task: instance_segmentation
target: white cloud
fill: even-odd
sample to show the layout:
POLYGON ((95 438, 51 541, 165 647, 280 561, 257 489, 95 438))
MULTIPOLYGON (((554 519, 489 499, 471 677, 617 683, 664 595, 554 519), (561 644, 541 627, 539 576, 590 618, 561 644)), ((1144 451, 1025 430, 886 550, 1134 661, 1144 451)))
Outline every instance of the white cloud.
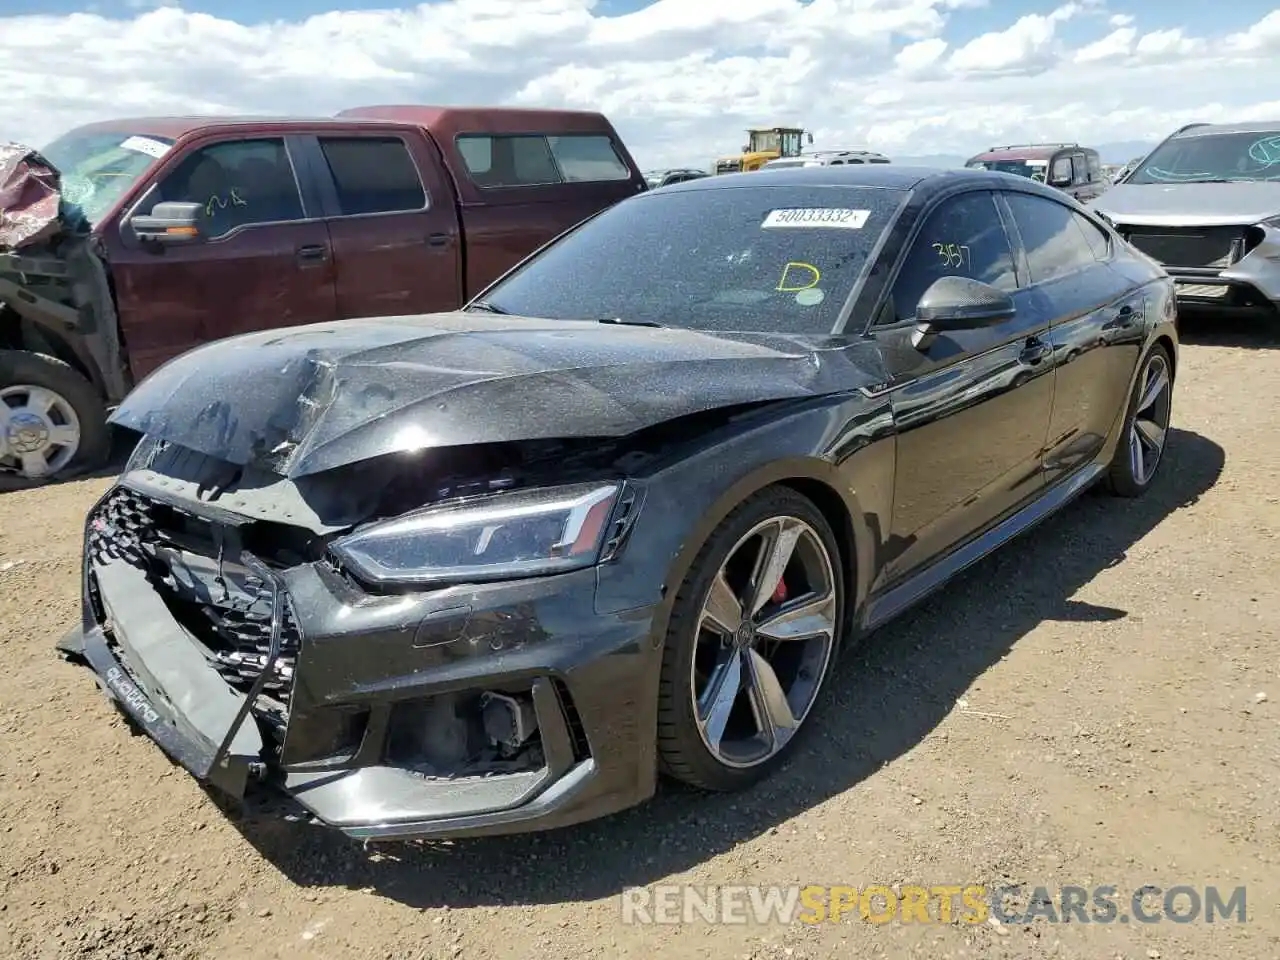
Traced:
POLYGON ((1246 29, 1209 38, 1174 28, 1143 32, 1135 17, 1099 0, 1076 0, 1046 14, 1025 15, 1004 29, 955 43, 972 8, 1000 9, 981 0, 661 0, 635 14, 609 17, 595 0, 443 0, 401 9, 331 11, 299 22, 273 21, 245 25, 168 5, 171 0, 126 0, 119 15, 0 16, 0 138, 42 144, 69 126, 109 116, 212 112, 325 114, 350 106, 379 102, 544 104, 603 110, 613 120, 642 164, 705 164, 742 144, 742 127, 763 123, 796 123, 812 129, 817 146, 865 146, 891 154, 967 154, 998 141, 1077 139, 1094 143, 1158 138, 1185 121, 1280 117, 1280 104, 1266 104, 1264 92, 1280 88, 1280 10, 1246 29), (1060 27, 1069 20, 1084 42, 1064 40, 1060 27))
POLYGON ((1083 64, 1109 60, 1129 54, 1138 35, 1138 31, 1131 27, 1122 27, 1099 40, 1083 47, 1076 51, 1073 58, 1075 62, 1083 64))
POLYGON ((1058 54, 1055 43, 1055 35, 1058 24, 1067 21, 1081 11, 1081 5, 1069 3, 1046 15, 1033 14, 1022 17, 1006 30, 981 35, 955 51, 948 60, 948 65, 958 72, 969 74, 1022 74, 1040 72, 1051 64, 1058 54))

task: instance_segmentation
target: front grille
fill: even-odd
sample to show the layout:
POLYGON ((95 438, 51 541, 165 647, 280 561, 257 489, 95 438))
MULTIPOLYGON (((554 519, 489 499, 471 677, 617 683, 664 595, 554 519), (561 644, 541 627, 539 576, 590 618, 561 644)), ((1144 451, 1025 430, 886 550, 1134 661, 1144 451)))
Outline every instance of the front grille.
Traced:
MULTIPOLYGON (((122 561, 142 571, 176 617, 203 646, 208 659, 228 684, 246 693, 264 669, 269 652, 273 609, 271 587, 258 576, 245 572, 226 554, 219 563, 218 551, 210 535, 214 527, 209 522, 123 487, 115 489, 89 520, 88 552, 95 562, 122 561), (187 557, 194 563, 202 561, 214 575, 202 580, 189 569, 179 569, 178 557, 187 557), (230 566, 240 573, 226 573, 230 566)), ((281 724, 286 718, 301 635, 287 596, 283 596, 281 652, 271 676, 264 682, 260 711, 281 724)))
POLYGON ((1126 239, 1138 249, 1162 264, 1169 266, 1227 268, 1244 254, 1245 226, 1195 227, 1153 227, 1139 226, 1126 229, 1126 239))

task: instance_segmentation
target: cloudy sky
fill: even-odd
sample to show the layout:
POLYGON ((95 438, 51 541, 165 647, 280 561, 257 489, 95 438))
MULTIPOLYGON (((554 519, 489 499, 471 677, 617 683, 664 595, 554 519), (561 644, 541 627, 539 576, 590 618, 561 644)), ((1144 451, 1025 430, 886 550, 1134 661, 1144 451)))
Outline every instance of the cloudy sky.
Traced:
POLYGON ((817 146, 867 147, 895 155, 970 154, 997 141, 1077 139, 1097 143, 1157 139, 1182 121, 1280 118, 1280 9, 1256 0, 1210 3, 1139 0, 850 0, 443 0, 396 8, 369 0, 0 0, 0 138, 41 145, 69 126, 101 117, 182 112, 327 113, 366 102, 503 103, 600 108, 615 122, 642 166, 705 164, 741 146, 745 126, 790 123, 812 130, 817 146))

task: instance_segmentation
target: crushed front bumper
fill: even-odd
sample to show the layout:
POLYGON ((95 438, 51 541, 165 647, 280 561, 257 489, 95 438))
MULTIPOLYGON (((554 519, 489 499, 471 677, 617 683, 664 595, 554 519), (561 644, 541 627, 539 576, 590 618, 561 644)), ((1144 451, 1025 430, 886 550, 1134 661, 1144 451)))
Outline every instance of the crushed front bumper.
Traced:
POLYGON ((167 594, 163 577, 190 577, 189 569, 157 576, 155 551, 138 563, 147 534, 134 532, 130 546, 121 549, 105 511, 120 498, 185 512, 215 512, 183 498, 130 489, 127 477, 92 510, 86 529, 82 621, 57 647, 88 665, 112 701, 174 761, 204 783, 236 799, 264 790, 284 793, 322 823, 365 840, 481 835, 542 830, 587 820, 634 805, 653 793, 655 778, 654 732, 659 648, 652 640, 652 610, 603 617, 594 611, 595 571, 394 596, 368 595, 321 562, 278 568, 243 556, 272 597, 266 629, 258 624, 259 655, 237 659, 239 674, 231 672, 167 594), (423 761, 403 744, 453 738, 459 721, 441 704, 462 702, 474 692, 513 691, 527 699, 537 740, 520 762, 459 766, 423 761), (263 702, 286 705, 284 717, 263 708, 263 702))

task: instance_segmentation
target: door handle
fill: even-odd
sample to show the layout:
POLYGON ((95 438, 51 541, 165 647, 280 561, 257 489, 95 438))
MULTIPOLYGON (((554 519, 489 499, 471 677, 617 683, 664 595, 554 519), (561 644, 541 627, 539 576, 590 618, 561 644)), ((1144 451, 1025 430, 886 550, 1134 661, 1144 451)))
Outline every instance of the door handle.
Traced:
POLYGON ((299 262, 304 265, 321 263, 327 259, 327 247, 319 244, 299 246, 296 250, 296 256, 299 262))
POLYGON ((427 245, 434 247, 443 247, 448 245, 450 241, 450 236, 445 233, 433 233, 427 236, 426 241, 427 245))
POLYGON ((1021 363, 1034 366, 1039 364, 1052 353, 1053 349, 1051 344, 1033 336, 1027 339, 1022 350, 1018 356, 1021 363))

